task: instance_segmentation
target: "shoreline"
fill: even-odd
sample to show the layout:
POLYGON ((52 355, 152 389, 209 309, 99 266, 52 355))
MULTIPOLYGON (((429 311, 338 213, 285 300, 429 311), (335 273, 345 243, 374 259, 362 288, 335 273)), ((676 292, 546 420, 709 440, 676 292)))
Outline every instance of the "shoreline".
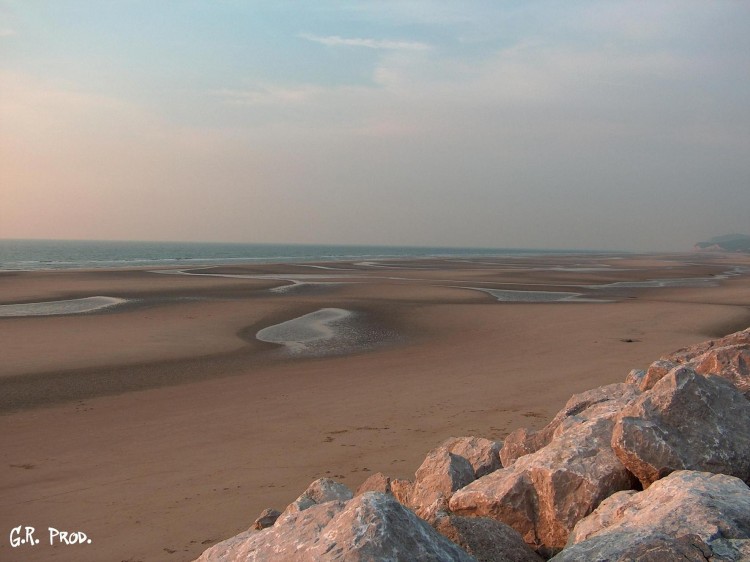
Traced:
MULTIPOLYGON (((750 256, 700 258, 690 254, 639 256, 617 261, 617 271, 593 266, 603 258, 572 258, 440 261, 399 262, 392 272, 382 266, 357 269, 363 281, 282 293, 271 292, 277 280, 150 274, 144 270, 40 273, 0 276, 3 300, 84 296, 88 291, 141 301, 94 314, 0 319, 5 357, 0 369, 0 389, 27 388, 27 404, 0 414, 0 500, 5 508, 0 517, 0 530, 23 524, 84 530, 94 543, 74 551, 81 562, 108 559, 165 560, 191 560, 216 541, 245 529, 263 508, 287 506, 314 479, 335 468, 351 488, 378 470, 400 478, 411 476, 428 449, 449 436, 477 434, 500 439, 518 427, 540 428, 574 392, 622 380, 629 370, 646 366, 665 352, 750 326, 750 274, 719 281, 719 287, 616 288, 617 302, 503 303, 479 291, 445 287, 442 280, 453 279, 464 285, 506 287, 505 282, 534 290, 538 283, 596 283, 639 280, 653 273, 664 278, 710 275, 733 263, 750 266, 750 256), (399 336, 382 346, 345 355, 318 357, 283 356, 276 345, 255 340, 257 331, 325 308, 340 308, 361 314, 367 325, 399 336), (54 402, 44 398, 67 392, 67 400, 54 402)), ((240 268, 234 265, 211 268, 217 273, 284 274, 304 268, 281 264, 240 268)), ((48 546, 22 553, 29 560, 69 560, 72 551, 48 546)), ((11 556, 7 543, 0 540, 0 559, 11 556)))

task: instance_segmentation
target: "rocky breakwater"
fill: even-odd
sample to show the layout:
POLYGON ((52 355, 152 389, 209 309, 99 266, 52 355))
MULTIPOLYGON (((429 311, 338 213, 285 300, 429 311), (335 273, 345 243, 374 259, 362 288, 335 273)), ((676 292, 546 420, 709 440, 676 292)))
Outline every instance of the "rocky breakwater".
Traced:
POLYGON ((604 386, 573 396, 547 426, 540 431, 516 430, 503 443, 477 437, 450 438, 429 453, 412 480, 393 480, 381 473, 371 476, 355 493, 330 479, 317 480, 281 514, 267 509, 250 530, 209 548, 199 559, 203 562, 244 560, 449 561, 473 560, 486 561, 660 560, 737 561, 750 558, 750 329, 716 340, 703 343, 666 355, 643 371, 632 371, 623 383, 604 386))

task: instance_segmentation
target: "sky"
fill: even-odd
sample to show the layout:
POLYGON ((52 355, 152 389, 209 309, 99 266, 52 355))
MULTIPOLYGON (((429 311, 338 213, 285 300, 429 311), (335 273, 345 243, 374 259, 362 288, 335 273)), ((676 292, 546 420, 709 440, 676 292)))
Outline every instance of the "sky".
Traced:
POLYGON ((0 238, 308 243, 678 251, 715 235, 750 232, 750 1, 618 1, 327 1, 154 0, 0 0, 0 238))

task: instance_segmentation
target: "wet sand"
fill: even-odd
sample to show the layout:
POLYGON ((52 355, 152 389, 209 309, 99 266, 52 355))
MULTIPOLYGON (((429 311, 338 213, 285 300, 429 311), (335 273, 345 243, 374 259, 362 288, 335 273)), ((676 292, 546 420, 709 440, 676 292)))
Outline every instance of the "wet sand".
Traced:
POLYGON ((193 271, 202 275, 159 274, 144 270, 71 272, 0 273, 0 305, 107 296, 128 302, 98 312, 61 316, 0 318, 0 483, 0 560, 191 560, 211 544, 247 528, 264 507, 284 508, 316 477, 331 476, 354 488, 372 472, 382 471, 394 477, 411 477, 427 451, 446 437, 473 434, 500 439, 518 426, 542 427, 572 393, 623 379, 627 373, 676 348, 750 326, 750 275, 745 273, 714 281, 715 286, 655 287, 602 286, 614 283, 687 278, 711 280, 735 266, 750 268, 749 257, 729 255, 620 256, 436 260, 205 268, 193 271), (284 346, 256 340, 257 331, 331 307, 353 312, 345 339, 360 344, 344 355, 303 355, 284 352, 284 346), (612 302, 502 302, 477 289, 571 293, 612 302), (46 527, 87 533, 92 545, 49 546, 46 527), (7 534, 18 525, 35 526, 40 545, 10 548, 7 534))

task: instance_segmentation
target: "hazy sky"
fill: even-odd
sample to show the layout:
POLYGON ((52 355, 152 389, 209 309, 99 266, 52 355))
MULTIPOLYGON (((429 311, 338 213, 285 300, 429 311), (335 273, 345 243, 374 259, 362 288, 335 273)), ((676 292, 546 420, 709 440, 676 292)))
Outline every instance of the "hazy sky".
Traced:
POLYGON ((687 250, 695 242, 721 233, 750 231, 750 2, 730 1, 494 1, 252 2, 236 0, 188 1, 0 0, 0 238, 44 238, 343 243, 647 250, 687 250))

